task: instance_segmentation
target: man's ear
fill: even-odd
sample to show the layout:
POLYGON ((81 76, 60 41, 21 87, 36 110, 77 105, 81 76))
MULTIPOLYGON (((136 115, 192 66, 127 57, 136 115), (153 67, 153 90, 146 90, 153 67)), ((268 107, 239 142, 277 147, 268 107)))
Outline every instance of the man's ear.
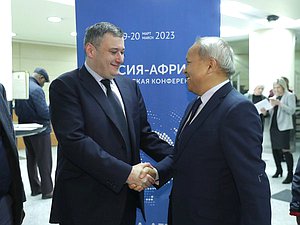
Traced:
POLYGON ((88 43, 85 45, 85 49, 86 55, 87 57, 92 58, 94 54, 94 51, 96 51, 95 47, 90 43, 88 43))
POLYGON ((211 57, 208 59, 208 73, 210 73, 214 71, 218 68, 218 64, 215 58, 211 57))

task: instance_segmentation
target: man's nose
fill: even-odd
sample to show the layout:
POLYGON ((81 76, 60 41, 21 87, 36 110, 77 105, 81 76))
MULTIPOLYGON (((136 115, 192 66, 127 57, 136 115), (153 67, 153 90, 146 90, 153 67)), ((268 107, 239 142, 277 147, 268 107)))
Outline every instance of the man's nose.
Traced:
POLYGON ((116 61, 120 63, 123 63, 124 59, 124 54, 120 52, 119 51, 116 55, 116 61))

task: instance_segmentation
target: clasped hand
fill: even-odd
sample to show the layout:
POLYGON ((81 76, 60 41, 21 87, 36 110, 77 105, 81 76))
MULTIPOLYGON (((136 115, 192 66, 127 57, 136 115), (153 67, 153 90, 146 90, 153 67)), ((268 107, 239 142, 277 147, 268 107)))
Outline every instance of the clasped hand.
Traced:
POLYGON ((149 163, 141 163, 133 166, 130 174, 127 180, 127 185, 128 183, 129 188, 139 192, 149 187, 155 183, 156 173, 156 172, 153 168, 153 166, 149 163))

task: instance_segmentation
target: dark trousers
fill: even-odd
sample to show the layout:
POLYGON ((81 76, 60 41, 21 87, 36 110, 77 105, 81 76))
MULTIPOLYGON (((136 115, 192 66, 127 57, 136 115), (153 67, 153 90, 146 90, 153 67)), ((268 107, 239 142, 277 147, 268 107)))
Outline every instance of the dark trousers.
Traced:
POLYGON ((13 225, 14 223, 13 224, 12 207, 12 200, 10 196, 8 195, 4 195, 6 196, 1 197, 0 202, 0 224, 3 225, 13 225))
POLYGON ((137 192, 132 190, 128 188, 128 192, 127 199, 123 216, 122 220, 120 225, 135 225, 136 223, 136 217, 137 203, 137 199, 138 197, 137 192))
POLYGON ((42 192, 43 195, 51 193, 53 190, 53 184, 51 176, 52 166, 52 160, 51 143, 50 134, 46 134, 44 135, 23 137, 26 148, 27 166, 29 180, 32 193, 38 193, 42 192), (38 173, 38 169, 40 176, 41 180, 39 180, 38 173))
MULTIPOLYGON (((136 219, 137 201, 138 197, 137 192, 134 191, 128 188, 128 192, 125 208, 121 222, 121 223, 117 225, 135 225, 136 223, 136 219)), ((59 223, 59 225, 74 225, 74 223, 70 222, 61 222, 63 223, 59 223)), ((97 221, 95 221, 95 224, 97 224, 97 221)))

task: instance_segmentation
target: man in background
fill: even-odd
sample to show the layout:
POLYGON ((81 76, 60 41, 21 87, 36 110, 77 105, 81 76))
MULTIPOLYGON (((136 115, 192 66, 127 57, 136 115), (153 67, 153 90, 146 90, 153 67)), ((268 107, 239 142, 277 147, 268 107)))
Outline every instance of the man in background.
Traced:
POLYGON ((25 201, 25 197, 19 164, 19 160, 18 153, 15 141, 15 137, 14 133, 13 126, 6 99, 6 95, 4 87, 1 83, 0 86, 0 225, 20 225, 24 219, 23 202, 25 201))
POLYGON ((290 203, 290 215, 295 216, 296 216, 296 220, 298 225, 300 225, 300 159, 299 157, 297 164, 295 172, 293 176, 292 186, 291 190, 292 194, 292 199, 290 203))
POLYGON ((42 194, 42 199, 52 198, 53 184, 51 176, 52 166, 52 162, 51 141, 50 136, 51 130, 49 108, 46 102, 45 94, 42 88, 45 82, 49 82, 49 76, 45 69, 39 67, 34 70, 33 74, 29 79, 29 99, 25 100, 15 100, 15 110, 19 123, 35 123, 42 124, 45 130, 35 135, 24 137, 23 138, 26 148, 27 167, 29 180, 31 189, 31 195, 34 196, 42 194), (38 170, 40 175, 40 180, 38 176, 38 170))

